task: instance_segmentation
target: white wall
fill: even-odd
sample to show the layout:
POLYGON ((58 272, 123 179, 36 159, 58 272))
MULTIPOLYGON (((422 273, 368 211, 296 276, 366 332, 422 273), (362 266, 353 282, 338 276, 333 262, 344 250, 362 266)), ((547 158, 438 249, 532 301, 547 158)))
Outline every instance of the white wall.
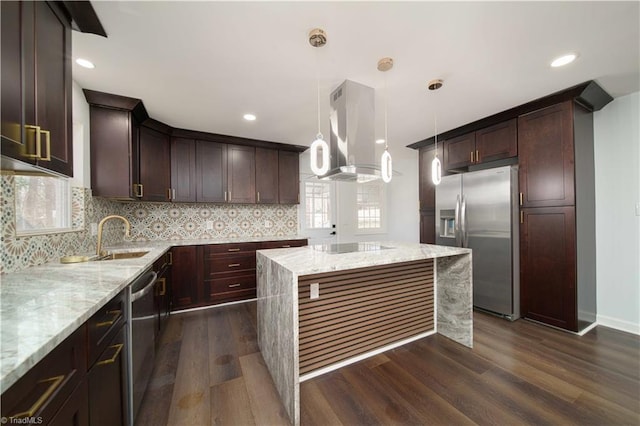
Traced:
POLYGON ((636 92, 616 99, 594 115, 596 200, 597 306, 597 320, 599 324, 635 333, 640 335, 640 218, 636 209, 640 199, 640 92, 636 92))
POLYGON ((73 158, 74 176, 70 184, 74 187, 90 188, 90 153, 89 149, 90 133, 90 110, 80 86, 74 81, 72 86, 73 128, 73 158))
POLYGON ((387 215, 387 236, 389 240, 396 241, 419 242, 419 203, 418 180, 418 151, 404 147, 399 149, 391 149, 394 170, 399 172, 402 176, 394 176, 387 189, 388 210, 387 215))

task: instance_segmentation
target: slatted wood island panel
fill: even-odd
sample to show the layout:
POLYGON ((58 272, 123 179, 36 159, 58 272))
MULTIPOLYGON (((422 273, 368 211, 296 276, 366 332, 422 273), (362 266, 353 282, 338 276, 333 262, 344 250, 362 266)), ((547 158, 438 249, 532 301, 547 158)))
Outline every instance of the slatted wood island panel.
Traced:
POLYGON ((322 245, 272 250, 258 250, 256 255, 257 283, 257 330, 260 350, 292 424, 296 426, 300 424, 300 382, 409 342, 437 333, 467 347, 473 346, 471 250, 467 249, 401 242, 386 241, 358 243, 357 248, 347 243, 349 251, 335 252, 322 245))
POLYGON ((425 261, 408 262, 336 272, 301 276, 298 280, 299 362, 300 376, 325 367, 383 347, 391 343, 429 332, 434 332, 434 263, 432 259, 425 261), (311 298, 310 286, 317 283, 319 290, 318 298, 311 298))

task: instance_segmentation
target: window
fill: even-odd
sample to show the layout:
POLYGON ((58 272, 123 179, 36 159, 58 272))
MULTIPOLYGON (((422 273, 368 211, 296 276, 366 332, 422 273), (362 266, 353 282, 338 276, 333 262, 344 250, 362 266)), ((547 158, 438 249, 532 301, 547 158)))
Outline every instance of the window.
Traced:
POLYGON ((358 230, 374 230, 379 231, 383 228, 382 224, 383 196, 383 186, 379 181, 373 182, 357 184, 357 226, 358 230))
POLYGON ((318 229, 331 228, 331 207, 330 203, 331 195, 331 191, 330 183, 324 182, 304 182, 305 204, 305 221, 306 229, 318 229))
POLYGON ((50 233, 71 230, 71 197, 69 179, 42 175, 14 175, 15 187, 15 209, 16 231, 17 235, 50 233))

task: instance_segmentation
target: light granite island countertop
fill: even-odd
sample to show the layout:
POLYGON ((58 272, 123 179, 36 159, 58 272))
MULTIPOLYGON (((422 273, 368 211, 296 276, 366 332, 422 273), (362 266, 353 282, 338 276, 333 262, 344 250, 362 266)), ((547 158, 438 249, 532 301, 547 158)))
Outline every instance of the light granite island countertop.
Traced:
POLYGON ((300 382, 340 367, 437 332, 467 347, 472 347, 473 338, 472 277, 472 254, 470 249, 390 241, 351 244, 361 251, 331 253, 340 245, 310 246, 257 252, 257 296, 258 342, 263 357, 291 421, 295 426, 300 424, 300 382), (379 306, 393 304, 395 311, 386 311, 379 306), (369 328, 364 338, 359 332, 369 328), (335 354, 341 351, 345 354, 341 359, 335 354))

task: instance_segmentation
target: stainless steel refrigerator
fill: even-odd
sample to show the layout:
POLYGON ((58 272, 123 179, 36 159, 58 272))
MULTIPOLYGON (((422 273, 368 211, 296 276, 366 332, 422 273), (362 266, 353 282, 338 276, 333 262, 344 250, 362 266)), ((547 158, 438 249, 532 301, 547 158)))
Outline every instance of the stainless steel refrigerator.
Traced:
POLYGON ((519 243, 518 200, 518 173, 517 166, 504 166, 502 167, 446 176, 436 188, 436 243, 440 245, 464 247, 472 249, 473 269, 473 306, 502 315, 512 320, 519 318, 519 243))

